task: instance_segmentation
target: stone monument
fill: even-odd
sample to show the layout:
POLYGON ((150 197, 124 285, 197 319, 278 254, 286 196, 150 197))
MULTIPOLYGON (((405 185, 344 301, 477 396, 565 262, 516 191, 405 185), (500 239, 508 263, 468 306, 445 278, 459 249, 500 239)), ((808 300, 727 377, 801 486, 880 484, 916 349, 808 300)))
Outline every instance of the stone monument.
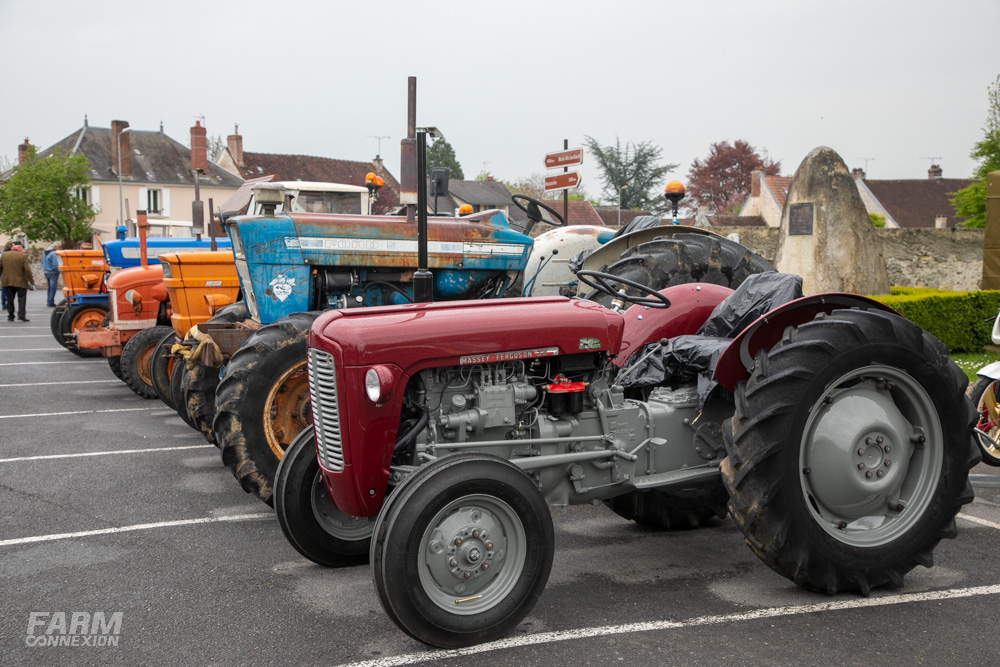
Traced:
POLYGON ((782 216, 775 266, 780 271, 803 276, 803 292, 807 295, 825 292, 848 292, 866 295, 889 294, 889 284, 881 245, 853 179, 845 163, 833 149, 821 146, 810 152, 799 166, 791 182, 782 216))

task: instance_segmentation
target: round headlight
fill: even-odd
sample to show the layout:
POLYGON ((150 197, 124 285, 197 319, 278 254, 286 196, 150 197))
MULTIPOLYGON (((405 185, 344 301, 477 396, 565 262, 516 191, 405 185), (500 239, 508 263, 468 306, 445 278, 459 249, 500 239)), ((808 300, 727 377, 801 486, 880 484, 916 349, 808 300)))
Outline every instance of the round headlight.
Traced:
POLYGON ((367 372, 365 378, 365 386, 368 398, 374 403, 378 403, 382 393, 381 381, 380 380, 379 375, 375 368, 370 368, 367 372))

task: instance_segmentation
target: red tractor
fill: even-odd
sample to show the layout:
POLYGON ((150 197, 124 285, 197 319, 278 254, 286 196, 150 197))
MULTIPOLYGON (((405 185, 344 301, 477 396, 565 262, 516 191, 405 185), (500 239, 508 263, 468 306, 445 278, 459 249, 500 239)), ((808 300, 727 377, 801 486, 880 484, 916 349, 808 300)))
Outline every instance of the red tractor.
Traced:
POLYGON ((590 300, 559 297, 415 304, 332 311, 319 315, 309 334, 308 364, 314 422, 286 450, 275 479, 275 504, 281 528, 297 551, 320 564, 337 565, 370 559, 379 600, 392 620, 411 637, 440 647, 460 647, 504 637, 528 614, 546 585, 553 559, 553 528, 548 506, 604 502, 625 519, 660 528, 691 527, 730 513, 753 551, 771 568, 805 589, 830 593, 902 585, 904 574, 919 564, 929 566, 938 541, 956 535, 955 515, 973 497, 968 472, 980 459, 971 435, 975 411, 963 395, 968 382, 938 340, 876 301, 847 293, 801 297, 801 279, 771 272, 750 277, 737 289, 695 282, 655 290, 617 274, 583 270, 577 275, 596 290, 590 300))

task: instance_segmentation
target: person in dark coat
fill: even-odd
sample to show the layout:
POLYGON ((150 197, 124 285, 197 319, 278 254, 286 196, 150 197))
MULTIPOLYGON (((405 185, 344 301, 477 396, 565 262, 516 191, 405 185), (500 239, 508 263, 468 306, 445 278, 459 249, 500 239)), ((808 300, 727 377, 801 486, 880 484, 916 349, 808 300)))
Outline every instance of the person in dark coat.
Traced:
MULTIPOLYGON (((0 309, 5 310, 7 309, 7 299, 6 290, 0 287, 0 309)), ((2 255, 10 251, 13 243, 13 240, 8 240, 2 252, 0 252, 0 259, 2 259, 2 255)), ((0 264, 0 278, 2 278, 2 264, 0 264)))
POLYGON ((0 282, 6 294, 8 319, 9 323, 14 321, 15 307, 15 296, 18 302, 17 315, 20 322, 28 322, 26 315, 26 295, 28 288, 34 289, 34 280, 28 256, 24 253, 21 243, 15 241, 10 251, 4 253, 0 258, 0 282))

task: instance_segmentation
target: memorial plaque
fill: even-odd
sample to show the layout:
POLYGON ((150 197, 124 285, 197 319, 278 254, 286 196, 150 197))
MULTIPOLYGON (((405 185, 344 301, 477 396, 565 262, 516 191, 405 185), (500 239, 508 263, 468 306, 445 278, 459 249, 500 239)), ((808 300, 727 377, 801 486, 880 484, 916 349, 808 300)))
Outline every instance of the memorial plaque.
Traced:
POLYGON ((814 203, 806 203, 804 204, 794 204, 790 205, 789 214, 789 235, 812 235, 814 222, 814 203))

